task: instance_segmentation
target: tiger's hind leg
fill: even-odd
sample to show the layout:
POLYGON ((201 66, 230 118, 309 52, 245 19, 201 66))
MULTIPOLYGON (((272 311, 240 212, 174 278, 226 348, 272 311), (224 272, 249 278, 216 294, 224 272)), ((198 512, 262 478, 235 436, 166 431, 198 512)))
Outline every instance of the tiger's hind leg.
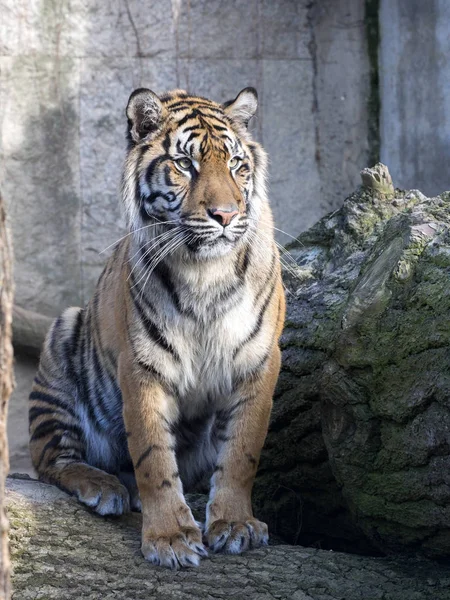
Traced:
POLYGON ((110 474, 85 462, 86 449, 83 439, 83 434, 76 414, 70 402, 61 389, 56 396, 54 389, 45 388, 36 382, 30 397, 31 404, 29 413, 30 423, 30 450, 32 461, 40 479, 57 486, 77 497, 79 501, 101 515, 120 515, 130 510, 130 498, 127 489, 116 476, 110 474))

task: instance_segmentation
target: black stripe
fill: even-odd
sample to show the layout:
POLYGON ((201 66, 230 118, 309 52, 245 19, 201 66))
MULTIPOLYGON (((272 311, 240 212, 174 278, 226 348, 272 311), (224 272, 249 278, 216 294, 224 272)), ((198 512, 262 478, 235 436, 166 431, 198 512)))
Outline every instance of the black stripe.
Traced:
POLYGON ((170 146, 170 132, 167 132, 162 145, 165 153, 167 155, 169 154, 170 146))
POLYGON ((78 449, 72 448, 64 448, 64 451, 55 456, 47 462, 47 467, 54 466, 57 461, 61 459, 69 459, 73 462, 80 462, 85 460, 85 456, 84 451, 78 449))
MULTIPOLYGON (((78 383, 80 391, 78 397, 87 411, 91 423, 99 433, 102 429, 96 415, 89 396, 89 386, 88 388, 89 371, 87 367, 89 360, 86 360, 86 353, 89 353, 89 349, 86 351, 86 345, 89 340, 85 337, 83 337, 80 352, 80 371, 78 383)), ((88 331, 89 331, 89 325, 85 324, 88 331)))
POLYGON ((208 108, 211 108, 217 111, 223 112, 223 110, 218 109, 213 103, 205 99, 191 98, 186 97, 173 103, 168 105, 167 108, 170 110, 178 109, 182 107, 192 108, 192 106, 208 108))
POLYGON ((135 200, 138 205, 140 205, 141 196, 140 179, 140 169, 143 161, 144 155, 149 147, 144 146, 139 149, 139 154, 136 166, 135 177, 135 200))
POLYGON ((38 425, 34 430, 31 436, 30 441, 34 441, 42 438, 58 430, 63 430, 64 434, 71 433, 75 433, 79 441, 82 436, 82 432, 81 428, 77 425, 69 424, 63 422, 58 419, 49 419, 38 425))
POLYGON ((265 313, 273 296, 276 287, 277 279, 275 276, 270 289, 270 291, 263 304, 259 312, 257 321, 253 329, 243 342, 234 350, 233 355, 233 359, 235 359, 240 350, 252 340, 256 337, 260 330, 261 329, 265 313))
POLYGON ((151 190, 152 184, 152 178, 154 174, 154 172, 156 168, 160 163, 165 161, 168 157, 164 155, 160 155, 152 160, 146 169, 145 178, 146 182, 151 190))
POLYGON ((135 469, 138 469, 141 465, 144 460, 149 456, 153 449, 153 445, 149 445, 149 446, 142 454, 139 458, 135 466, 135 469))
POLYGON ((196 124, 195 125, 187 127, 183 129, 182 133, 185 133, 191 131, 199 131, 203 128, 200 125, 196 124))
POLYGON ((76 414, 72 408, 58 398, 48 393, 44 393, 39 391, 32 391, 29 397, 29 400, 34 400, 46 403, 47 404, 56 406, 61 409, 65 411, 70 415, 75 418, 76 414))
POLYGON ((218 114, 223 118, 219 119, 216 115, 211 115, 204 112, 195 108, 189 113, 179 120, 177 124, 178 127, 182 127, 188 121, 197 117, 201 120, 204 119, 215 119, 223 123, 226 117, 221 110, 214 108, 210 108, 208 105, 208 109, 218 114))
POLYGON ((251 382, 255 382, 258 377, 260 372, 265 366, 270 355, 272 351, 272 346, 265 354, 256 366, 249 372, 236 378, 234 381, 234 386, 237 387, 245 383, 251 382))
POLYGON ((235 269, 237 277, 242 281, 244 281, 246 273, 248 269, 250 263, 251 251, 251 246, 245 246, 243 260, 241 256, 236 263, 236 267, 235 269))
POLYGON ((64 360, 68 367, 67 374, 73 380, 76 376, 76 365, 75 361, 77 354, 79 340, 81 332, 83 310, 80 310, 77 316, 77 318, 70 337, 65 341, 62 350, 64 360))
POLYGON ((268 282, 270 281, 274 274, 274 270, 276 259, 276 252, 273 252, 272 257, 271 264, 270 266, 268 275, 264 281, 256 295, 255 302, 257 303, 264 291, 267 287, 268 282))
POLYGON ((218 131, 226 131, 230 130, 225 126, 222 126, 213 124, 212 126, 213 128, 214 129, 218 131))
POLYGON ((91 349, 91 360, 90 362, 93 368, 93 387, 92 391, 94 394, 94 398, 97 406, 103 414, 103 415, 109 419, 110 413, 104 399, 103 389, 104 387, 104 370, 100 363, 98 353, 94 344, 92 342, 91 349))
POLYGON ((47 408, 36 406, 34 406, 30 408, 29 413, 29 425, 31 426, 32 423, 38 418, 43 415, 50 414, 54 415, 55 413, 58 409, 47 408))
POLYGON ((171 178, 172 170, 168 164, 164 166, 164 180, 165 184, 169 187, 172 187, 173 185, 171 178))
POLYGON ((238 401, 231 407, 227 409, 223 409, 216 412, 216 418, 215 427, 220 430, 222 430, 226 428, 230 419, 234 416, 238 409, 244 405, 249 401, 255 399, 255 396, 249 396, 238 401))
POLYGON ((193 110, 182 118, 177 124, 178 127, 182 127, 186 122, 198 116, 199 115, 199 111, 196 109, 193 110))
POLYGON ((169 269, 166 264, 162 262, 158 262, 154 269, 153 273, 158 277, 158 279, 165 289, 167 293, 170 297, 174 305, 179 312, 183 312, 181 305, 179 296, 174 283, 169 269))
POLYGON ((206 131, 199 146, 199 150, 201 154, 204 154, 209 139, 208 134, 206 131))
POLYGON ((201 134, 198 132, 192 131, 189 136, 184 145, 184 149, 185 148, 188 146, 186 145, 201 134))
POLYGON ((210 105, 198 103, 193 103, 190 105, 186 104, 183 106, 178 108, 173 112, 178 112, 184 110, 188 110, 192 109, 199 114, 200 117, 206 118, 214 116, 214 117, 222 122, 226 119, 224 112, 222 110, 210 105), (212 115, 208 113, 204 111, 211 111, 212 115))
POLYGON ((150 193, 150 195, 145 197, 144 200, 145 203, 154 204, 159 198, 163 198, 165 201, 170 202, 174 200, 173 196, 174 196, 173 192, 171 193, 165 193, 161 191, 155 191, 150 193))
POLYGON ((232 285, 217 296, 204 308, 206 312, 210 313, 210 318, 216 318, 219 313, 222 313, 225 307, 224 306, 242 289, 243 283, 239 281, 238 285, 232 285))
POLYGON ((35 470, 39 471, 41 465, 44 459, 46 453, 49 449, 53 448, 57 448, 59 445, 63 436, 60 434, 56 434, 58 435, 53 436, 51 440, 45 445, 41 453, 38 463, 35 470))
POLYGON ((136 309, 139 317, 145 326, 146 331, 154 342, 160 346, 165 350, 172 355, 175 360, 180 361, 179 355, 175 348, 170 344, 164 335, 157 326, 145 313, 141 305, 138 301, 136 297, 132 295, 133 302, 136 309))
POLYGON ((174 206, 170 206, 165 209, 169 212, 174 212, 178 210, 181 206, 182 202, 180 200, 178 204, 174 206))
POLYGON ((147 372, 151 374, 162 383, 165 382, 165 378, 163 374, 159 371, 152 365, 147 363, 140 360, 137 360, 137 364, 143 369, 147 371, 147 372))

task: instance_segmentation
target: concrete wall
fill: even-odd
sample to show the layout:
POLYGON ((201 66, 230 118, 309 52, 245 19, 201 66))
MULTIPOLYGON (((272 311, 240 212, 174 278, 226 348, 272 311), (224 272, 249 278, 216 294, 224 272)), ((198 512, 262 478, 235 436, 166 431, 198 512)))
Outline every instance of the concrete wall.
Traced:
POLYGON ((160 0, 0 0, 0 184, 7 202, 15 243, 17 304, 54 316, 65 306, 87 301, 106 256, 98 253, 121 235, 123 226, 118 196, 125 132, 124 108, 131 90, 142 85, 160 91, 179 86, 219 101, 234 97, 240 89, 251 84, 260 91, 260 112, 253 125, 256 137, 264 144, 271 158, 270 177, 272 202, 278 227, 294 235, 337 206, 359 180, 358 171, 367 164, 367 105, 369 74, 364 25, 364 0, 160 0))
POLYGON ((381 43, 379 57, 381 107, 380 121, 381 160, 388 165, 394 181, 399 187, 420 189, 427 195, 434 195, 450 188, 450 1, 443 0, 381 0, 380 15, 381 43))

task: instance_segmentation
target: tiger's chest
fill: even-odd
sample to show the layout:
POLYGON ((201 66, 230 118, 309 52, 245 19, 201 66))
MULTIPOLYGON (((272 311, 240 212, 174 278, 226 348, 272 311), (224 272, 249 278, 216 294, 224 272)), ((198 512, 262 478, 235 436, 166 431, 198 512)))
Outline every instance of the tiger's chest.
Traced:
POLYGON ((260 360, 261 346, 257 344, 243 355, 240 350, 253 331, 258 318, 254 305, 254 298, 249 294, 242 294, 237 303, 227 310, 215 314, 210 320, 207 314, 203 317, 188 315, 171 314, 166 306, 164 314, 166 318, 160 318, 159 326, 165 341, 165 348, 146 337, 145 331, 140 331, 140 359, 147 364, 151 364, 167 378, 176 392, 176 398, 183 416, 190 419, 207 412, 214 412, 225 408, 233 403, 236 397, 236 382, 260 360))
POLYGON ((182 356, 182 367, 179 378, 178 397, 184 413, 189 414, 203 411, 203 406, 207 405, 214 409, 219 410, 233 401, 236 391, 236 382, 242 369, 242 365, 238 356, 239 348, 250 333, 255 323, 255 316, 252 311, 252 302, 244 298, 237 306, 212 321, 203 323, 185 322, 181 327, 179 333, 182 337, 185 350, 182 356))

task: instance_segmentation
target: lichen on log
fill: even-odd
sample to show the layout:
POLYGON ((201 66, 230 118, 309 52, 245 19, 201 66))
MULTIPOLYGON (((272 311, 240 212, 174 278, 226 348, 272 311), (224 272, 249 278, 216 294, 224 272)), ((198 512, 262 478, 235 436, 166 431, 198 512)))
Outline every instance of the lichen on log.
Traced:
POLYGON ((383 600, 447 600, 450 583, 450 568, 427 561, 365 557, 283 545, 250 551, 241 556, 212 555, 203 560, 199 568, 174 572, 148 564, 140 554, 139 544, 141 517, 135 513, 118 519, 98 517, 56 488, 33 480, 9 478, 7 496, 11 526, 14 600, 51 600, 108 599, 135 600, 153 598, 186 600, 190 599, 305 600, 383 600))
POLYGON ((259 513, 281 535, 304 543, 316 539, 323 546, 367 551, 357 534, 360 527, 373 548, 382 552, 421 551, 432 556, 449 556, 450 548, 450 192, 429 199, 416 190, 409 192, 394 190, 386 166, 363 171, 364 185, 347 199, 341 209, 327 216, 297 239, 289 249, 297 264, 298 279, 286 272, 285 277, 293 292, 288 296, 287 321, 282 340, 283 366, 275 401, 272 424, 262 459, 255 497, 259 513))

